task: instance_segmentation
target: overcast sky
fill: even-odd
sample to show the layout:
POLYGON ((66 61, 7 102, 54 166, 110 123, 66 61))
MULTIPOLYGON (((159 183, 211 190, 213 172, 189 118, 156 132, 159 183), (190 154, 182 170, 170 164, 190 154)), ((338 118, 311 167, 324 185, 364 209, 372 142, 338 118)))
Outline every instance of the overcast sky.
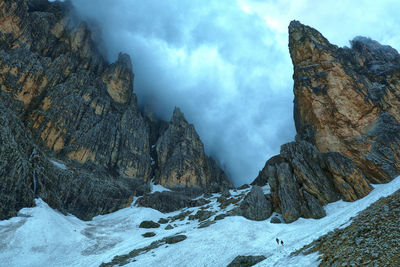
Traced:
POLYGON ((147 105, 163 119, 169 120, 175 106, 180 107, 189 122, 194 124, 205 145, 206 152, 214 157, 231 177, 235 185, 252 182, 268 158, 279 153, 280 146, 284 143, 294 140, 295 132, 293 118, 292 68, 287 45, 287 28, 290 21, 296 19, 319 30, 332 43, 342 46, 349 45, 348 41, 357 35, 366 36, 398 49, 400 45, 400 1, 351 1, 329 0, 325 1, 303 0, 295 1, 281 0, 277 1, 255 0, 114 0, 72 0, 81 17, 96 24, 101 31, 102 46, 108 59, 113 62, 120 51, 131 54, 135 76, 135 92, 138 96, 140 105, 147 105))

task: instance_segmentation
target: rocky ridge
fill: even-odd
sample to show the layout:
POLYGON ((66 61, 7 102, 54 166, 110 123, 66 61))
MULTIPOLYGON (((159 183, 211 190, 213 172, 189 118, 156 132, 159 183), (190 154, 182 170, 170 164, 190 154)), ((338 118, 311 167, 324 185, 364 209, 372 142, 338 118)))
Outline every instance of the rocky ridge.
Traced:
POLYGON ((178 120, 175 115, 166 129, 158 126, 167 124, 155 118, 150 119, 139 110, 136 97, 133 91, 133 78, 132 65, 128 55, 120 54, 116 62, 110 64, 104 60, 93 41, 91 32, 86 24, 75 16, 71 2, 51 2, 40 0, 13 0, 0 2, 0 74, 2 125, 1 135, 2 139, 0 173, 0 206, 8 207, 0 213, 0 220, 15 215, 18 208, 33 205, 33 197, 41 197, 53 207, 86 219, 100 213, 109 212, 129 204, 134 196, 149 191, 146 185, 156 173, 156 180, 166 186, 196 187, 204 191, 216 191, 231 187, 230 183, 214 161, 206 156, 201 142, 193 126, 189 125, 180 112, 178 127, 172 129, 178 120), (54 167, 50 160, 62 161, 67 170, 54 167), (34 150, 41 163, 32 163, 30 158, 34 150), (173 160, 166 161, 170 152, 174 154, 173 160), (53 202, 51 196, 58 196, 58 200, 53 202), (157 143, 157 148, 154 152, 151 147, 157 143), (152 157, 158 158, 152 166, 152 157), (19 165, 14 164, 15 159, 19 161, 19 165), (164 150, 163 144, 168 144, 164 150))

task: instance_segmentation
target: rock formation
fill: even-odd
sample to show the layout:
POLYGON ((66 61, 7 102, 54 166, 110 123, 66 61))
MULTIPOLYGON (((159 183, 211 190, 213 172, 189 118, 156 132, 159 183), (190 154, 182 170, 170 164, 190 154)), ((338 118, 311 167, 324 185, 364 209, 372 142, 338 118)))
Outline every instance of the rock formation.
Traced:
POLYGON ((154 170, 158 171, 157 181, 169 186, 199 187, 203 190, 218 191, 230 184, 221 170, 205 155, 203 146, 193 127, 178 117, 170 123, 167 130, 159 125, 166 125, 155 118, 151 121, 139 110, 133 88, 133 73, 129 55, 120 54, 117 61, 111 64, 105 61, 92 40, 91 32, 86 24, 74 16, 73 8, 70 2, 50 2, 43 0, 13 0, 0 2, 0 111, 2 128, 0 134, 1 145, 0 180, 0 219, 15 215, 19 208, 33 205, 33 197, 41 197, 53 207, 69 212, 86 219, 100 213, 109 212, 129 204, 134 195, 146 192, 149 188, 144 184, 152 178, 154 170), (152 166, 150 146, 157 142, 157 163, 152 166), (66 170, 55 167, 49 159, 59 159, 67 165, 66 170), (34 164, 30 159, 32 151, 36 152, 41 161, 34 164), (164 130, 166 134, 157 141, 164 130), (173 158, 165 158, 171 154, 173 158))
POLYGON ((389 181, 399 174, 400 162, 399 158, 400 108, 400 55, 391 47, 382 45, 367 38, 357 37, 351 42, 352 48, 340 48, 331 44, 317 31, 294 20, 289 27, 289 48, 294 68, 294 116, 297 133, 296 141, 282 145, 280 154, 270 159, 252 184, 264 185, 268 182, 271 188, 271 197, 274 210, 281 212, 286 222, 291 222, 300 217, 311 218, 320 218, 325 216, 323 205, 341 198, 346 201, 354 201, 367 195, 372 189, 369 183, 380 183, 389 181))
POLYGON ((352 160, 357 167, 361 169, 369 181, 376 183, 386 182, 399 174, 399 167, 400 97, 400 55, 391 47, 382 45, 367 38, 358 37, 351 42, 352 48, 340 48, 329 43, 319 32, 294 20, 289 27, 289 48, 294 66, 294 82, 295 104, 294 113, 296 128, 299 137, 312 143, 322 152, 338 152, 352 160))
POLYGON ((213 160, 205 155, 204 147, 198 135, 195 130, 193 125, 189 124, 184 117, 183 113, 176 107, 167 128, 159 138, 155 146, 157 158, 157 169, 155 175, 155 181, 169 188, 194 186, 201 188, 207 188, 214 192, 216 192, 232 188, 224 173, 217 166, 213 160))
POLYGON ((237 210, 237 214, 242 216, 250 220, 262 221, 270 217, 272 212, 271 200, 267 199, 263 192, 261 188, 255 185, 247 195, 241 203, 237 210))

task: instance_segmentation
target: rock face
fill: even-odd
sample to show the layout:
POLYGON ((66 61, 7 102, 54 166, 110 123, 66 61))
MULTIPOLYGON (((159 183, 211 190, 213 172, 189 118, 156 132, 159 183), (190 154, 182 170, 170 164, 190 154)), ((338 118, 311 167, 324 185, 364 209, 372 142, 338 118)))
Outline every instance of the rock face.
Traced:
POLYGON ((282 145, 280 154, 270 159, 253 183, 259 185, 270 184, 273 209, 282 213, 285 222, 291 222, 300 217, 311 218, 319 218, 325 216, 323 205, 341 198, 346 201, 354 201, 367 195, 372 189, 369 183, 380 183, 389 181, 399 174, 400 162, 399 158, 400 106, 400 55, 393 49, 366 38, 358 37, 351 42, 353 48, 340 48, 331 44, 317 31, 294 20, 289 27, 289 48, 294 67, 294 115, 297 133, 296 141, 282 145))
POLYGON ((312 143, 322 152, 338 152, 352 160, 371 182, 378 183, 387 182, 399 174, 400 162, 399 158, 400 106, 400 55, 391 47, 382 45, 367 38, 357 37, 351 43, 351 48, 340 48, 329 43, 319 32, 294 20, 289 27, 289 48, 294 67, 294 83, 295 103, 294 114, 296 127, 299 137, 312 143))
POLYGON ((185 194, 178 192, 162 191, 164 192, 156 192, 152 194, 146 194, 135 203, 140 206, 152 208, 160 211, 164 213, 169 212, 175 211, 187 207, 192 207, 199 206, 205 203, 200 200, 194 200, 190 197, 185 194))
POLYGON ((177 186, 196 187, 206 190, 218 190, 229 185, 224 174, 204 153, 203 145, 194 130, 193 126, 179 122, 175 130, 170 122, 168 135, 157 141, 165 129, 165 124, 156 119, 150 120, 139 110, 133 88, 133 77, 131 61, 128 55, 120 54, 117 61, 111 64, 105 61, 92 40, 91 33, 86 24, 75 17, 71 2, 50 2, 43 0, 11 0, 0 2, 0 122, 2 126, 0 133, 1 146, 0 175, 0 219, 15 215, 17 210, 25 206, 32 206, 34 197, 41 197, 51 206, 86 219, 100 213, 109 212, 129 204, 133 196, 149 191, 146 183, 152 178, 154 170, 159 170, 158 180, 171 187, 177 186), (160 159, 152 166, 150 146, 156 142, 160 144, 160 159), (67 166, 65 170, 56 167, 50 162, 51 158, 64 162, 67 166), (33 151, 39 161, 33 162, 33 151), (170 136, 186 137, 175 139, 170 136))
POLYGON ((125 206, 131 202, 134 195, 141 195, 149 190, 147 184, 141 179, 128 178, 122 177, 115 179, 103 168, 93 165, 89 165, 84 168, 70 164, 66 167, 58 167, 50 161, 48 157, 35 146, 32 138, 28 135, 28 131, 22 123, 20 118, 9 108, 19 106, 19 102, 10 98, 6 93, 0 92, 0 193, 0 220, 15 216, 18 210, 24 207, 33 206, 35 197, 40 197, 51 206, 65 213, 69 212, 82 219, 88 219, 100 213, 108 213, 125 206))
POLYGON ((232 186, 223 172, 217 166, 213 159, 206 156, 204 150, 204 146, 195 130, 193 125, 189 124, 184 117, 183 113, 177 108, 175 108, 172 118, 163 134, 159 138, 156 144, 157 168, 155 174, 155 181, 169 188, 194 186, 201 188, 207 188, 214 192, 216 192, 232 188, 232 186))
POLYGON ((252 189, 247 195, 238 208, 237 213, 242 216, 248 219, 252 220, 261 221, 266 219, 271 216, 272 210, 272 206, 270 200, 265 197, 261 188, 255 185, 252 189))
POLYGON ((256 180, 260 184, 268 182, 271 188, 271 199, 275 210, 282 213, 283 217, 286 222, 292 222, 296 220, 300 217, 309 218, 320 218, 325 216, 325 212, 322 206, 341 198, 347 201, 353 201, 363 197, 373 190, 361 170, 356 167, 351 160, 336 152, 323 153, 319 152, 312 144, 302 140, 297 140, 299 141, 288 143, 282 146, 280 155, 269 160, 259 175, 256 180))

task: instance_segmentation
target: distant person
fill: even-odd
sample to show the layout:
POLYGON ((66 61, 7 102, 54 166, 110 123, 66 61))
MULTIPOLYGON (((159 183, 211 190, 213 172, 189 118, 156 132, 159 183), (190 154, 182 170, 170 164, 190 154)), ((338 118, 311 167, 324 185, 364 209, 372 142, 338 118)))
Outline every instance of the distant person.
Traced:
POLYGON ((282 246, 284 246, 284 242, 282 240, 280 241, 282 246))
POLYGON ((279 240, 280 239, 276 238, 276 241, 279 246, 279 240))

